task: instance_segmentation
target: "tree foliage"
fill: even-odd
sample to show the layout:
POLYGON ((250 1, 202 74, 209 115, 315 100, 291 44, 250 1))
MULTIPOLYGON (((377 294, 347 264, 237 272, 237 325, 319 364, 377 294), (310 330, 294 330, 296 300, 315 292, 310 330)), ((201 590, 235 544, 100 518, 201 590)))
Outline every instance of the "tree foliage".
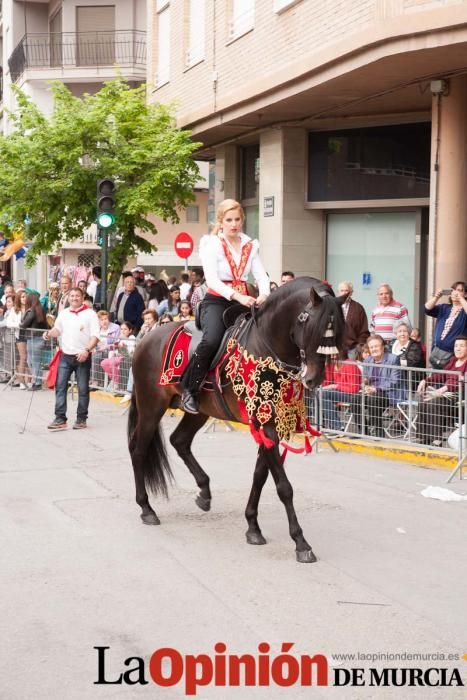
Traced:
POLYGON ((191 140, 190 132, 176 128, 172 107, 159 104, 147 104, 145 85, 133 89, 121 78, 106 83, 96 94, 76 98, 62 82, 51 83, 54 100, 53 112, 48 119, 21 89, 15 88, 17 110, 9 115, 15 130, 0 139, 0 218, 3 230, 22 227, 26 215, 30 221, 28 228, 28 239, 32 244, 27 255, 27 264, 32 265, 40 254, 60 248, 60 242, 76 240, 96 220, 96 183, 100 178, 109 177, 116 179, 116 236, 109 253, 109 271, 119 274, 127 259, 140 251, 148 253, 158 248, 138 232, 158 232, 148 216, 152 214, 166 221, 179 222, 177 208, 185 206, 194 199, 193 188, 198 176, 198 169, 191 156, 199 145, 191 140))

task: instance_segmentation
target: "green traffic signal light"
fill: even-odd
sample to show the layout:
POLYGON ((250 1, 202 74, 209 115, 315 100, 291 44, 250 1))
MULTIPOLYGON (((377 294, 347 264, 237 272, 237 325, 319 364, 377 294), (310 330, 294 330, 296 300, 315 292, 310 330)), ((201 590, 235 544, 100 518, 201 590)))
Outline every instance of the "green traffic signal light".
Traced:
POLYGON ((116 223, 116 217, 114 212, 115 204, 115 182, 110 178, 105 178, 97 181, 97 214, 96 221, 99 228, 106 229, 110 228, 116 223))
POLYGON ((103 212, 99 214, 98 213, 97 222, 98 227, 103 229, 107 229, 113 226, 115 222, 115 216, 111 213, 107 212, 103 212))

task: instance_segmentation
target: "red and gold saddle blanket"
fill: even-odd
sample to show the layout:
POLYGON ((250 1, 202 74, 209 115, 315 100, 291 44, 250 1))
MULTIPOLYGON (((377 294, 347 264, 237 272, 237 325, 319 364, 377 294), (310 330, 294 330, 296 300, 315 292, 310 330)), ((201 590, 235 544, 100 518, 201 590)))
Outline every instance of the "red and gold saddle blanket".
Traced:
POLYGON ((158 385, 165 386, 179 383, 189 360, 189 348, 192 337, 192 335, 186 331, 183 325, 173 331, 165 350, 158 385))
MULTIPOLYGON (((236 338, 229 338, 226 346, 215 368, 209 373, 207 382, 203 385, 203 389, 214 391, 214 381, 218 384, 221 367, 225 366, 225 372, 237 397, 242 418, 247 423, 256 442, 270 448, 275 443, 266 436, 264 428, 269 422, 273 423, 278 437, 285 449, 283 459, 288 450, 295 452, 310 452, 312 447, 308 437, 316 437, 321 434, 310 425, 306 415, 304 397, 304 388, 300 380, 283 371, 271 358, 258 358, 253 356, 240 346, 236 338), (305 439, 304 447, 297 449, 287 443, 295 434, 302 434, 305 439)), ((181 326, 174 330, 166 346, 159 381, 160 387, 179 383, 189 360, 189 348, 192 335, 181 326)))
MULTIPOLYGON (((190 358, 189 353, 190 345, 192 338, 192 334, 185 329, 184 324, 174 330, 166 346, 158 382, 160 386, 174 385, 180 383, 184 371, 188 364, 190 358)), ((215 380, 216 371, 214 370, 208 373, 207 379, 203 385, 203 389, 211 392, 214 388, 211 383, 215 380)))

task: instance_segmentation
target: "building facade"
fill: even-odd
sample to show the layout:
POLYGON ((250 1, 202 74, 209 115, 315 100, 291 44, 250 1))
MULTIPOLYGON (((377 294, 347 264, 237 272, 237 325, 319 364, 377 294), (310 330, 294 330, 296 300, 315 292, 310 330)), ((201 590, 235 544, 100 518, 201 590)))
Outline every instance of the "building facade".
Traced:
POLYGON ((376 287, 384 281, 392 284, 396 297, 408 305, 413 323, 423 323, 422 304, 431 291, 467 277, 467 158, 467 1, 461 0, 280 0, 149 0, 148 79, 151 99, 163 102, 177 101, 179 126, 189 127, 204 146, 199 156, 215 163, 215 185, 211 195, 216 202, 231 196, 241 200, 247 212, 247 231, 261 240, 262 256, 273 279, 277 280, 284 268, 330 280, 335 286, 341 279, 353 280, 356 296, 369 311, 375 304, 376 287))
MULTIPOLYGON (((137 85, 145 82, 147 66, 146 42, 147 10, 146 0, 3 0, 1 7, 2 106, 10 110, 15 110, 14 97, 11 87, 13 83, 22 88, 45 114, 50 114, 53 104, 49 86, 50 81, 61 79, 76 96, 97 92, 105 81, 115 78, 118 72, 132 84, 137 85)), ((42 256, 34 268, 25 271, 23 259, 10 261, 10 272, 14 279, 27 277, 30 286, 45 290, 50 265, 70 266, 100 264, 100 249, 96 242, 97 230, 93 227, 83 233, 83 237, 72 243, 68 242, 52 256, 42 256)), ((8 134, 11 129, 7 113, 3 111, 1 126, 3 133, 8 134)))

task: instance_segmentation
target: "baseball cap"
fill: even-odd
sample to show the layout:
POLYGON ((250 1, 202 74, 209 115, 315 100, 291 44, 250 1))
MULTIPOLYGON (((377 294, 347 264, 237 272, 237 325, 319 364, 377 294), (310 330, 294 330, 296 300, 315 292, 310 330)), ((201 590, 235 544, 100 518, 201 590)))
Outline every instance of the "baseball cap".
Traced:
POLYGON ((144 268, 140 266, 137 266, 131 270, 132 273, 137 272, 144 272, 144 268))

